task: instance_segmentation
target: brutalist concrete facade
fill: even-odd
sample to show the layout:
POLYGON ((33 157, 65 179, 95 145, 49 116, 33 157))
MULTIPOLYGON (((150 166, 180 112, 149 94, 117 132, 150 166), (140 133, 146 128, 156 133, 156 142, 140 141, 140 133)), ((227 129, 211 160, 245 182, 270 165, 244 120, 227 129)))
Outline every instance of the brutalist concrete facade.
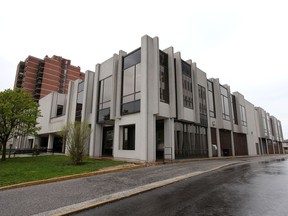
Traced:
POLYGON ((141 46, 130 53, 120 51, 102 63, 96 65, 95 71, 86 71, 85 80, 70 81, 68 95, 52 93, 43 98, 39 102, 42 113, 39 122, 42 128, 34 142, 43 147, 52 148, 64 153, 65 147, 56 134, 65 123, 77 121, 86 121, 90 124, 92 131, 87 148, 87 154, 92 157, 99 157, 108 156, 116 159, 149 162, 154 162, 158 160, 172 160, 184 158, 237 156, 244 155, 279 154, 283 153, 282 143, 283 139, 281 122, 261 108, 255 106, 244 98, 240 92, 231 92, 229 86, 221 84, 219 80, 213 78, 207 79, 206 73, 199 69, 193 60, 182 60, 180 51, 175 53, 172 46, 164 50, 159 50, 159 38, 145 35, 141 39, 141 46))

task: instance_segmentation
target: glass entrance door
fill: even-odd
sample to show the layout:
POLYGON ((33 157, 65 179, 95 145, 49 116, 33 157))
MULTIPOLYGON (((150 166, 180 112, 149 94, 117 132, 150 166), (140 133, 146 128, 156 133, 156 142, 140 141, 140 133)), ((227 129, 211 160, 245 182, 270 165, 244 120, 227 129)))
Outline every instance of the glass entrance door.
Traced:
POLYGON ((156 159, 164 159, 164 120, 157 120, 156 123, 156 159))
POLYGON ((103 129, 103 133, 102 150, 102 156, 112 156, 113 154, 113 142, 114 132, 114 128, 113 126, 111 127, 104 127, 103 129))

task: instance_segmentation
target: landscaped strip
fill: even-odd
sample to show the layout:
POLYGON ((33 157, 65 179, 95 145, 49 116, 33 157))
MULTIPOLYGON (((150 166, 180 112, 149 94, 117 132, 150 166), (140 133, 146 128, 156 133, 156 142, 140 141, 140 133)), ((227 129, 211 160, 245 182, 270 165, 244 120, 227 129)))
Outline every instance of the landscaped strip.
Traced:
POLYGON ((95 175, 95 172, 98 170, 113 166, 122 165, 126 163, 124 162, 108 160, 97 160, 89 158, 85 158, 83 165, 72 165, 68 156, 50 155, 52 156, 44 156, 16 158, 11 158, 0 162, 0 188, 11 185, 17 185, 22 183, 33 182, 41 180, 46 180, 45 182, 50 182, 46 179, 51 179, 53 182, 53 179, 66 179, 80 177, 84 175, 87 176, 91 173, 90 175, 95 175))

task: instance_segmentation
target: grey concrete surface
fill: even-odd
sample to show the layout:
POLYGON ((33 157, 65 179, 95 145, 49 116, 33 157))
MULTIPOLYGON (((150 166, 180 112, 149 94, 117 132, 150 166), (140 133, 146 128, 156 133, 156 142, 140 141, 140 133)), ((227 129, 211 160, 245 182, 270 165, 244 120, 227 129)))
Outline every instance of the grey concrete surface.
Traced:
POLYGON ((45 213, 42 215, 50 215, 56 211, 52 212, 52 210, 72 206, 79 203, 87 202, 91 200, 108 197, 112 194, 115 194, 134 189, 138 187, 183 175, 211 170, 211 169, 228 164, 235 163, 249 163, 268 160, 274 160, 287 157, 286 155, 279 155, 275 156, 256 157, 210 160, 203 160, 154 166, 131 170, 112 173, 89 177, 58 182, 15 189, 0 191, 0 207, 2 216, 11 215, 31 215, 45 213))
POLYGON ((288 216, 287 200, 288 196, 288 188, 286 187, 288 179, 288 160, 282 160, 280 161, 274 161, 267 163, 254 163, 238 164, 222 169, 210 172, 172 184, 144 193, 104 205, 73 214, 79 216, 101 215, 110 216, 145 216, 149 215, 166 216, 178 216, 180 215, 195 216, 288 216))

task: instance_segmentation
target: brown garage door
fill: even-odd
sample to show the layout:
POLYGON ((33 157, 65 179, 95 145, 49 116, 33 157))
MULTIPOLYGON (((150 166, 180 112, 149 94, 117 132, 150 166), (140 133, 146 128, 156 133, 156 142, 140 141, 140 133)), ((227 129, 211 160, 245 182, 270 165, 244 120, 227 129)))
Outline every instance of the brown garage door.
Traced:
POLYGON ((237 133, 233 133, 234 146, 235 150, 235 154, 236 156, 239 155, 248 155, 247 140, 246 134, 237 133))
POLYGON ((227 130, 220 130, 219 133, 220 131, 220 136, 221 152, 222 156, 232 156, 231 139, 231 132, 227 130))

